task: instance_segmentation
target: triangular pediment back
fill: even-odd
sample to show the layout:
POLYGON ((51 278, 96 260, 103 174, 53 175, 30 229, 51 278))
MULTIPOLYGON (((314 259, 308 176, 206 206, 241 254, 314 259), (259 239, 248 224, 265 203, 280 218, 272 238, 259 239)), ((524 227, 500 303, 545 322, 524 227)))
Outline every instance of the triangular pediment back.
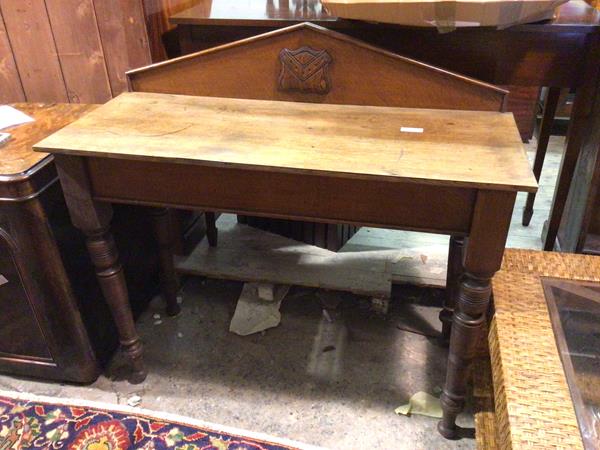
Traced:
POLYGON ((497 87, 392 53, 339 33, 308 23, 303 23, 128 72, 131 90, 136 91, 206 96, 274 100, 423 108, 503 111, 507 92, 497 87))

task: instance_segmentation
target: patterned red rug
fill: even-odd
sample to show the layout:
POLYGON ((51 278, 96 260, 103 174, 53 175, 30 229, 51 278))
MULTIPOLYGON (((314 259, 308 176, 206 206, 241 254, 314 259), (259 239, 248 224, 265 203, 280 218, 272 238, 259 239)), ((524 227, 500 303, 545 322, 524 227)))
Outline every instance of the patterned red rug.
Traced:
POLYGON ((110 405, 84 401, 77 401, 0 391, 0 450, 34 449, 113 450, 138 449, 145 450, 157 449, 184 450, 306 450, 317 448, 298 443, 173 415, 124 406, 110 405))

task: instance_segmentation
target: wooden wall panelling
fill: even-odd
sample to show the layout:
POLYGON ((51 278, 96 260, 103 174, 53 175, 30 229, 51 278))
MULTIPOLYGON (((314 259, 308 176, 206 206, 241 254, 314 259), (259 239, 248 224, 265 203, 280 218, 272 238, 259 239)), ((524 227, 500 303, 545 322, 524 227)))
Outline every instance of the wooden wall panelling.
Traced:
POLYGON ((51 27, 48 17, 44 0, 25 0, 21 1, 7 0, 0 0, 0 8, 9 37, 15 61, 19 72, 23 90, 28 101, 47 102, 69 102, 67 92, 59 61, 56 56, 57 52, 51 27))
POLYGON ((70 101, 78 103, 104 103, 112 97, 99 32, 92 0, 45 0, 47 10, 61 67, 70 101))
POLYGON ((0 103, 22 102, 25 101, 25 97, 12 51, 11 45, 6 30, 2 14, 0 9, 0 103))
POLYGON ((150 53, 143 6, 141 0, 94 0, 94 6, 108 74, 113 97, 127 90, 127 80, 124 72, 130 69, 144 66, 152 62, 150 53))
POLYGON ((0 0, 0 103, 20 101, 39 102, 69 102, 102 103, 128 89, 125 73, 129 69, 147 65, 151 61, 142 0, 0 0))

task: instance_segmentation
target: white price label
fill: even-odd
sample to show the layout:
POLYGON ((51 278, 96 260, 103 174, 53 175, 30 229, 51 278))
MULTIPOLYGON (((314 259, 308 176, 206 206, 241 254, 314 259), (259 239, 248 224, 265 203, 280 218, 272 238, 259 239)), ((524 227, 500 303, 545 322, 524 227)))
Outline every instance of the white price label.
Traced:
POLYGON ((424 129, 423 128, 413 127, 401 127, 400 130, 401 132, 412 133, 423 133, 424 129))

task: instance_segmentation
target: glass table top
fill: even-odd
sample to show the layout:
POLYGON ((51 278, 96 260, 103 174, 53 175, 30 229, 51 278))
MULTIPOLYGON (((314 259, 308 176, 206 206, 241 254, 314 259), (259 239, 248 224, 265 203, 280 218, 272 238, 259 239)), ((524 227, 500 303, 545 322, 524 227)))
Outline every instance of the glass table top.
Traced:
POLYGON ((600 449, 600 283, 594 283, 544 278, 542 282, 561 359, 573 401, 585 449, 600 449))

